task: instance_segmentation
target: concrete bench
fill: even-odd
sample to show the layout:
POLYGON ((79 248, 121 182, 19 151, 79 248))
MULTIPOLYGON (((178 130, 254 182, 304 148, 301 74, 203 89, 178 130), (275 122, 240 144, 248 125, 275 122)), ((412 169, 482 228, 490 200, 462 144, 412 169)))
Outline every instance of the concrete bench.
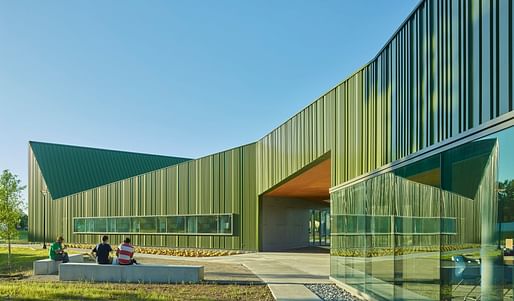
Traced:
MULTIPOLYGON (((62 263, 61 261, 57 261, 50 259, 41 259, 43 260, 38 260, 33 262, 33 271, 34 275, 45 275, 56 274, 58 270, 58 266, 62 263)), ((83 261, 83 255, 79 254, 71 254, 73 255, 69 255, 69 258, 70 262, 77 263, 82 263, 83 261)))
POLYGON ((64 281, 80 281, 103 282, 117 282, 140 283, 197 283, 203 280, 204 276, 204 266, 198 266, 164 265, 148 265, 144 264, 132 265, 102 265, 94 263, 67 263, 59 266, 59 280, 64 281))

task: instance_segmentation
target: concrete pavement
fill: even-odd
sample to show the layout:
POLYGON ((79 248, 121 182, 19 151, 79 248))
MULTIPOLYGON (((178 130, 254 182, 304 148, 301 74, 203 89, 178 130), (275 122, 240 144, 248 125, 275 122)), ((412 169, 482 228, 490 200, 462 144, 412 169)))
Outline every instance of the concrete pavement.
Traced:
POLYGON ((260 252, 258 253, 251 253, 228 256, 214 257, 184 257, 157 255, 137 254, 136 257, 147 257, 187 261, 234 264, 242 264, 267 284, 276 300, 283 301, 295 301, 322 300, 316 295, 303 285, 305 284, 320 283, 333 283, 329 280, 330 260, 329 253, 289 252, 260 252))
POLYGON ((259 253, 253 253, 219 257, 201 258, 195 258, 196 261, 204 261, 224 263, 238 263, 245 266, 254 273, 266 283, 270 289, 276 300, 283 301, 320 300, 320 298, 303 285, 305 284, 316 283, 332 283, 329 279, 330 259, 328 253, 267 252, 261 252, 259 253))

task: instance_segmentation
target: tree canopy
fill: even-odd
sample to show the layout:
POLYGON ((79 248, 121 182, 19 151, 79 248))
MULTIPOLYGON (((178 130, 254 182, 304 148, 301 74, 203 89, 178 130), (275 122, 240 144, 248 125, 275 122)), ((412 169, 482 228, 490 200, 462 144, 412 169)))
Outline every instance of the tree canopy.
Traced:
POLYGON ((8 170, 4 170, 0 176, 0 238, 7 240, 9 242, 18 235, 17 227, 20 222, 22 214, 22 192, 26 186, 22 186, 19 178, 8 170))

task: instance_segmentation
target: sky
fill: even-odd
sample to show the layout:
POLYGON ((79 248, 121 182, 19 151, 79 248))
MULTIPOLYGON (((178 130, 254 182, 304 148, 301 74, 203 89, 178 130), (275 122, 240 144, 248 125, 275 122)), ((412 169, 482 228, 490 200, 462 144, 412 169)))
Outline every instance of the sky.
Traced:
POLYGON ((419 0, 305 1, 301 0, 247 1, 232 0, 174 1, 48 1, 0 0, 0 170, 9 169, 27 183, 28 165, 28 141, 38 141, 195 158, 256 141, 301 110, 373 58, 415 7, 419 0))

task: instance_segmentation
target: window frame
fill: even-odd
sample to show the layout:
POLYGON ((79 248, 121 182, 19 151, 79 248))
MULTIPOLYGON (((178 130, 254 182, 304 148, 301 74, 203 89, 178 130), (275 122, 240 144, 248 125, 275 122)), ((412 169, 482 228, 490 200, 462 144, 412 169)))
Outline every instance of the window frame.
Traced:
MULTIPOLYGON (((210 213, 206 214, 189 214, 167 215, 155 215, 133 216, 109 216, 87 217, 72 217, 72 234, 109 234, 114 235, 118 234, 123 235, 170 235, 193 236, 234 236, 234 213, 210 213), (97 229, 92 229, 93 231, 88 231, 86 226, 83 232, 77 232, 76 229, 75 224, 77 220, 83 220, 85 225, 89 219, 94 224, 95 219, 106 219, 106 224, 109 225, 110 220, 114 220, 124 218, 129 220, 129 231, 115 232, 111 232, 108 226, 106 232, 101 232, 95 231, 97 229), (132 232, 132 223, 133 219, 138 219, 141 218, 155 218, 157 232, 132 232), (216 232, 203 233, 198 231, 198 217, 203 217, 206 216, 217 216, 217 225, 215 230, 216 232), (167 217, 184 217, 185 227, 184 232, 168 232, 167 217), (219 224, 223 219, 220 217, 229 217, 230 227, 230 232, 220 232, 221 228, 219 224), (188 232, 187 222, 190 218, 194 218, 196 226, 196 232, 188 232), (159 218, 164 218, 166 222, 166 232, 158 232, 159 228, 159 218)), ((116 221, 117 226, 117 220, 116 221)))
MULTIPOLYGON (((366 216, 365 214, 332 214, 331 217, 333 223, 339 217, 355 216, 360 217, 375 217, 390 218, 391 220, 389 225, 393 227, 390 232, 378 232, 368 231, 368 227, 365 227, 366 230, 362 232, 332 232, 331 235, 338 236, 342 236, 346 235, 350 236, 355 235, 399 235, 455 235, 458 233, 456 232, 451 232, 447 231, 443 232, 443 221, 451 221, 456 230, 457 224, 457 218, 453 217, 449 217, 431 216, 427 217, 413 216, 382 215, 370 215, 366 216), (419 232, 415 231, 411 232, 407 232, 397 231, 396 223, 400 221, 405 218, 412 219, 413 223, 413 228, 416 229, 414 225, 415 220, 425 220, 432 219, 436 220, 439 224, 441 232, 419 232)), ((334 229, 338 229, 335 226, 334 229)))

